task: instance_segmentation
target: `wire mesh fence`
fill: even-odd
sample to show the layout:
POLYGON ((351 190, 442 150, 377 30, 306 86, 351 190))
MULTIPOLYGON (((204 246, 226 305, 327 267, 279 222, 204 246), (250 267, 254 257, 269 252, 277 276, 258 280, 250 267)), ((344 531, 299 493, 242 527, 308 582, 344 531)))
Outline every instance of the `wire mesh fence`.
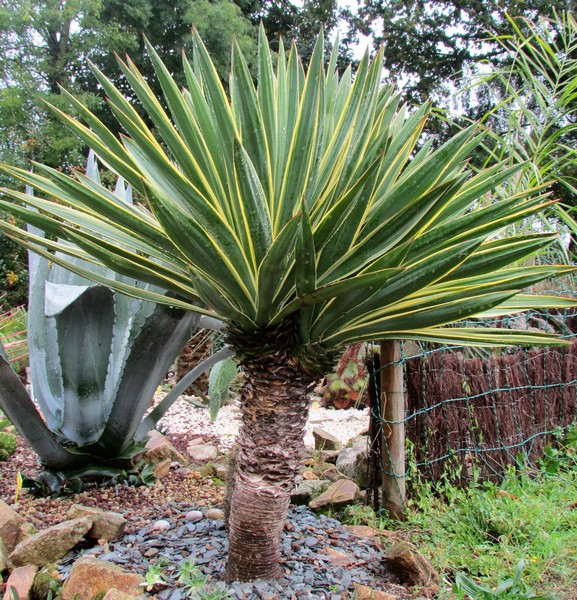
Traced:
MULTIPOLYGON (((474 479, 499 481, 510 466, 521 463, 537 467, 546 447, 558 433, 577 421, 577 312, 573 310, 526 313, 497 321, 471 323, 478 327, 491 326, 528 329, 532 328, 557 333, 570 342, 566 347, 487 349, 452 347, 402 342, 399 364, 403 370, 405 408, 403 422, 408 465, 403 472, 390 472, 389 439, 386 435, 380 448, 373 442, 372 447, 381 453, 379 460, 380 475, 409 480, 418 473, 433 482, 450 472, 455 482, 464 484, 474 479)), ((401 423, 385 419, 378 389, 371 404, 372 430, 383 434, 401 423)), ((380 383, 378 375, 386 365, 377 364, 372 357, 373 379, 380 383)), ((572 289, 563 291, 564 295, 577 296, 572 289)))

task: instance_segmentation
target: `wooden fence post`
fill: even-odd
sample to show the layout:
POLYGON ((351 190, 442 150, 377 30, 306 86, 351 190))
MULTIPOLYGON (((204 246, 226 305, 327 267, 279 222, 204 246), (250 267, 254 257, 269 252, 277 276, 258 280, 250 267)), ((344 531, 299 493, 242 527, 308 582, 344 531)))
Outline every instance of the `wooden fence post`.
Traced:
POLYGON ((382 428, 382 506, 392 518, 402 518, 405 505, 405 427, 404 423, 405 415, 405 400, 404 391, 403 368, 400 363, 401 355, 401 346, 399 341, 393 340, 388 340, 380 342, 381 367, 381 413, 383 421, 382 428))

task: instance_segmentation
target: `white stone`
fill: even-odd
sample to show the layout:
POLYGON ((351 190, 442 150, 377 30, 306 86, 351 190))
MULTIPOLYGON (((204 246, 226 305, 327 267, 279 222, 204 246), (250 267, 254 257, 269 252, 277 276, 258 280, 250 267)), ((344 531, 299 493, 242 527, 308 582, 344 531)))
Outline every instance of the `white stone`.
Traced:
POLYGON ((164 531, 169 529, 170 528, 170 524, 171 523, 166 520, 158 520, 151 526, 151 530, 156 531, 164 531))
POLYGON ((187 452, 190 458, 193 462, 200 463, 208 462, 213 460, 217 458, 218 452, 217 448, 215 446, 207 445, 194 445, 189 447, 188 445, 187 452))

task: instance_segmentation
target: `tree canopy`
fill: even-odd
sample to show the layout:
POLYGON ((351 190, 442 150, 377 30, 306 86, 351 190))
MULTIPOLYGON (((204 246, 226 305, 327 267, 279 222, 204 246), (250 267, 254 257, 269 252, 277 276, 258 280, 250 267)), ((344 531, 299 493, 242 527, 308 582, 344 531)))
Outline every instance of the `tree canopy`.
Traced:
POLYGON ((442 97, 448 81, 468 75, 480 61, 498 64, 505 58, 502 47, 491 37, 512 35, 513 31, 506 14, 512 17, 522 16, 533 20, 541 16, 552 17, 555 12, 569 11, 575 8, 576 0, 365 0, 352 20, 356 28, 365 35, 371 35, 375 46, 384 45, 384 64, 392 79, 403 82, 408 98, 419 102, 428 100, 433 94, 442 97))
POLYGON ((116 56, 128 55, 145 77, 152 77, 151 67, 145 56, 144 35, 160 54, 172 73, 180 73, 182 50, 191 51, 193 28, 200 34, 210 52, 219 75, 225 80, 229 69, 230 49, 234 38, 251 65, 256 59, 257 26, 261 20, 272 39, 295 40, 301 48, 303 57, 309 56, 318 30, 322 25, 329 33, 336 25, 339 11, 336 0, 321 0, 297 6, 288 0, 122 0, 5 0, 0 8, 0 162, 23 166, 32 159, 67 171, 85 162, 85 147, 55 120, 46 107, 45 101, 67 111, 73 110, 60 92, 60 85, 74 93, 89 108, 105 116, 103 94, 87 64, 88 58, 123 91, 130 95, 130 88, 118 75, 116 56))

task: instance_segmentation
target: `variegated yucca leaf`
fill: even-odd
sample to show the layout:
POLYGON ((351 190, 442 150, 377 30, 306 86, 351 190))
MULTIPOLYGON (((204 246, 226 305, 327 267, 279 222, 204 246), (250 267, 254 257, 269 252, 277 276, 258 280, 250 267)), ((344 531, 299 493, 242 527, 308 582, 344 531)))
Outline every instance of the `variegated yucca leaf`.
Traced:
POLYGON ((520 292, 537 281, 569 272, 569 266, 518 267, 518 262, 551 243, 553 236, 531 234, 502 239, 501 232, 511 224, 528 219, 551 202, 535 188, 506 199, 481 203, 495 187, 514 175, 519 167, 497 165, 473 175, 466 161, 482 139, 473 128, 462 132, 436 150, 417 143, 431 108, 408 109, 390 87, 382 85, 382 54, 363 58, 355 75, 336 72, 336 48, 325 69, 321 36, 305 73, 294 46, 287 52, 282 44, 273 58, 261 28, 256 84, 239 49, 234 47, 228 92, 223 86, 201 40, 196 35, 192 60, 183 59, 187 86, 180 90, 151 46, 147 46, 164 94, 159 100, 130 59, 119 64, 147 116, 147 122, 102 73, 94 70, 123 133, 119 138, 74 97, 68 96, 80 116, 76 119, 53 109, 97 154, 101 162, 131 185, 147 207, 121 205, 113 192, 80 174, 69 176, 39 164, 32 173, 5 166, 3 171, 39 191, 41 197, 29 201, 19 192, 6 189, 0 207, 71 244, 31 235, 5 222, 3 230, 28 247, 83 275, 134 296, 213 315, 223 320, 239 355, 284 349, 312 365, 334 349, 359 340, 395 338, 478 344, 554 343, 555 337, 531 332, 441 327, 469 316, 515 312, 535 306, 570 306, 571 300, 537 297, 520 292), (169 292, 169 297, 102 275, 91 275, 53 251, 99 263, 130 278, 153 284, 169 292))

